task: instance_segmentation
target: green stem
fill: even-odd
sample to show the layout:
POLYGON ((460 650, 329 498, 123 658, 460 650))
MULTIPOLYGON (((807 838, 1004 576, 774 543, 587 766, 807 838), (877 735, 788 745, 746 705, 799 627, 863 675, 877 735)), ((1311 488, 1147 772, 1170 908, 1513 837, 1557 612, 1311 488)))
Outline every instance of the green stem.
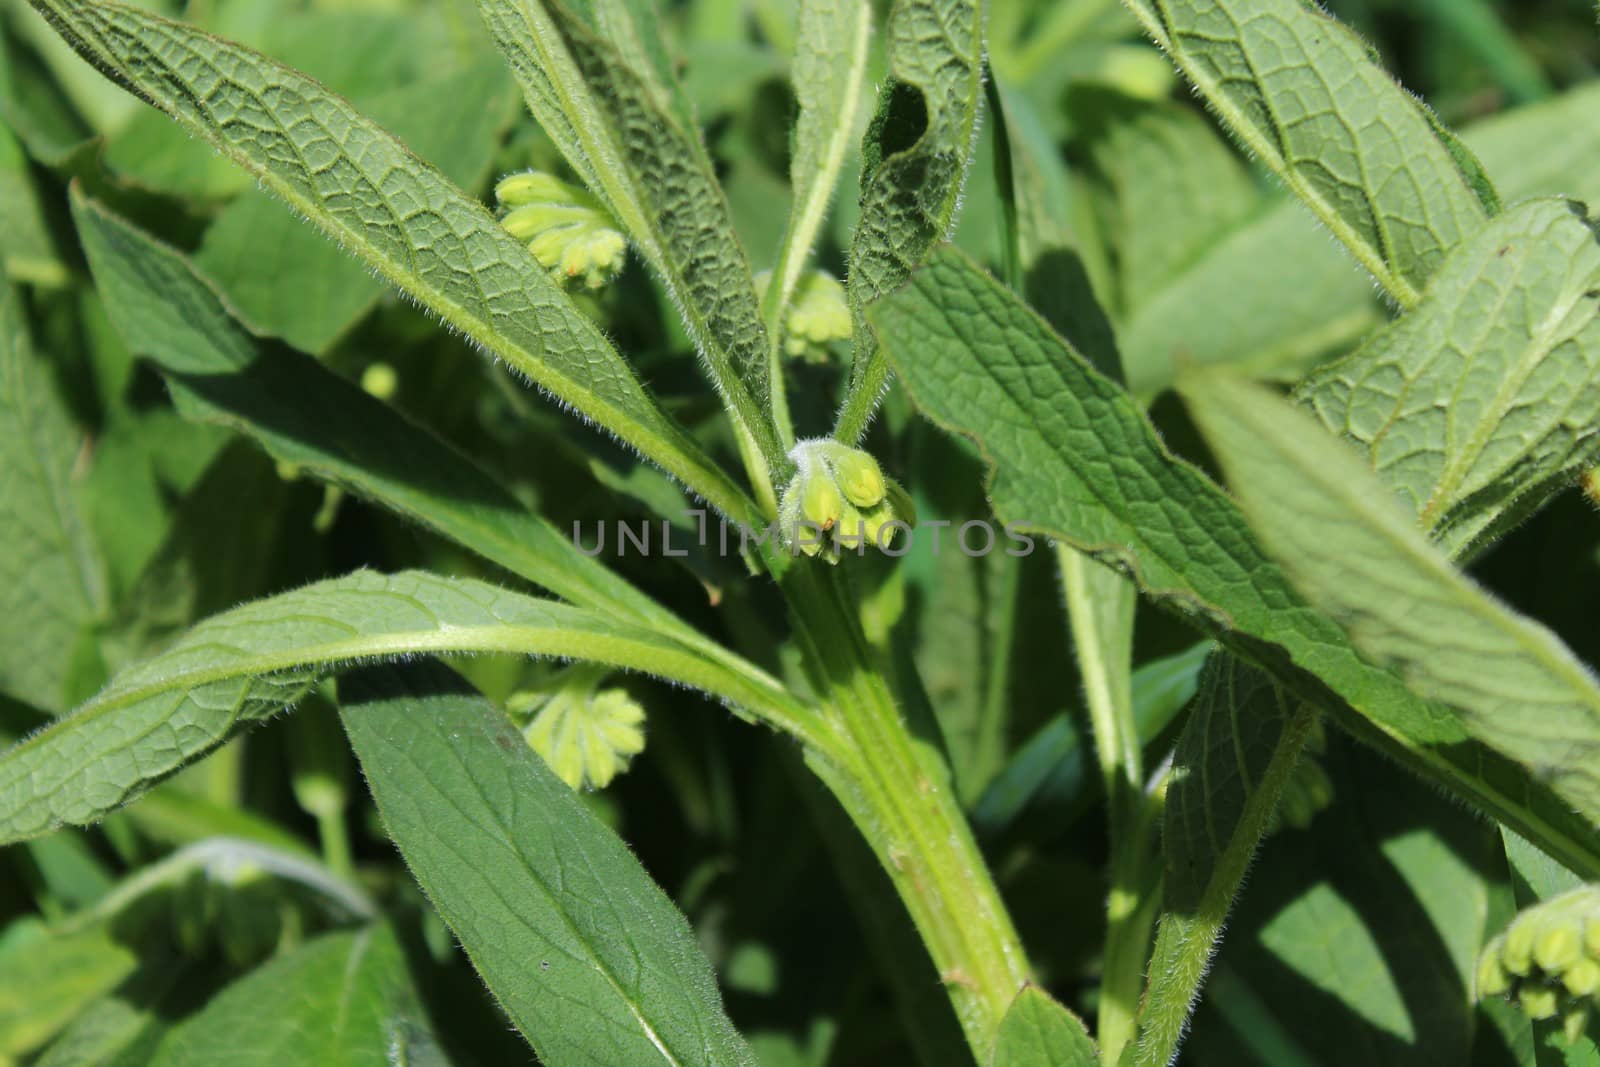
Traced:
POLYGON ((1153 928, 1161 905, 1161 856, 1156 847, 1161 799, 1159 794, 1149 797, 1113 848, 1111 889, 1107 906, 1107 931, 1104 948, 1101 992, 1097 1016, 1097 1036, 1105 1063, 1112 1064, 1136 1035, 1138 1014, 1153 928))
POLYGON ((1131 581, 1073 549, 1062 546, 1059 555, 1066 605, 1107 800, 1111 847, 1111 885, 1107 903, 1107 933, 1096 1033, 1107 1062, 1113 1062, 1134 1033, 1153 909, 1154 876, 1151 805, 1143 794, 1142 754, 1133 709, 1131 685, 1132 640, 1136 593, 1131 581))
POLYGON ((347 881, 353 879, 354 865, 343 811, 326 810, 318 812, 316 818, 323 859, 329 870, 347 881))
POLYGON ((855 608, 836 569, 808 561, 790 568, 782 581, 815 684, 825 699, 831 743, 808 752, 808 761, 858 826, 892 880, 934 962, 977 1060, 988 1063, 1002 1017, 1030 976, 1024 951, 968 826, 935 745, 914 738, 901 715, 857 621, 855 608))
POLYGON ((989 610, 991 643, 987 651, 988 672, 985 681, 985 694, 975 737, 970 776, 961 783, 970 801, 975 801, 1000 769, 1005 757, 1004 749, 1010 708, 1009 701, 1016 618, 1021 576, 1020 560, 1011 556, 991 557, 989 570, 991 598, 989 610))
POLYGON ((1149 967, 1151 980, 1145 1006, 1138 1019, 1138 1042, 1127 1045, 1116 1062, 1122 1067, 1163 1067, 1173 1061, 1210 962, 1217 940, 1247 868, 1318 715, 1310 705, 1299 705, 1289 718, 1258 785, 1239 813, 1237 824, 1214 863, 1204 890, 1193 908, 1168 909, 1163 916, 1149 967))

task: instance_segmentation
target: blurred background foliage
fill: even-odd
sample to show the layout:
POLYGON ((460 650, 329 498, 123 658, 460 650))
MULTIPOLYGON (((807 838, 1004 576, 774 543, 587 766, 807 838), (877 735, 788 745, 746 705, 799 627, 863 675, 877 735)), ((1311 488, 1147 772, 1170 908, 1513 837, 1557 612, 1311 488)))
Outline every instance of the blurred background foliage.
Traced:
MULTIPOLYGON (((71 707, 196 619, 259 595, 362 566, 507 577, 425 532, 275 463, 226 428, 181 420, 156 372, 129 356, 102 309, 66 211, 71 183, 189 254, 248 328, 360 382, 477 458, 557 525, 665 518, 685 538, 696 525, 675 485, 474 356, 215 155, 77 60, 21 0, 0 0, 0 256, 49 375, 41 432, 66 478, 55 521, 71 535, 0 587, 0 733, 10 740, 71 707)), ((522 1062, 528 1058, 389 848, 324 703, 250 734, 91 831, 65 831, 0 854, 0 1063, 133 1063, 226 981, 374 907, 392 915, 442 1039, 459 1062, 522 1062), (203 845, 221 836, 326 866, 361 893, 353 902, 283 863, 203 845)), ((1224 139, 1114 0, 992 0, 989 52, 1013 139, 1030 145, 1077 257, 1056 282, 1081 292, 1070 328, 1113 339, 1172 447, 1205 463, 1181 409, 1160 391, 1174 347, 1283 381, 1346 349, 1390 312, 1337 249, 1224 139), (1293 288, 1255 288, 1265 275, 1292 267, 1293 288)), ((1546 1037, 1512 1014, 1470 1006, 1472 956, 1529 891, 1496 830, 1336 736, 1321 759, 1332 791, 1268 842, 1232 924, 1183 1060, 1193 1064, 1512 1063, 1546 1037)), ((646 750, 608 790, 586 795, 687 913, 721 977, 732 1017, 772 1065, 959 1062, 966 1054, 935 976, 879 962, 922 958, 870 858, 788 749, 687 693, 632 677, 619 682, 648 709, 646 750)), ((950 745, 956 778, 1043 980, 1066 1004, 1093 1013, 1106 845, 1051 552, 1022 560, 914 552, 897 579, 872 561, 871 625, 897 624, 950 745)), ((248 44, 327 83, 466 188, 486 197, 495 176, 527 167, 562 170, 465 0, 155 0, 150 6, 248 44)), ((1370 40, 1388 67, 1476 147, 1505 190, 1600 197, 1600 32, 1591 0, 1337 0, 1328 6, 1370 40)), ((771 266, 786 216, 793 0, 680 0, 666 6, 683 72, 754 267, 771 266)), ((1509 602, 1549 623, 1589 662, 1599 662, 1600 521, 1574 491, 1479 560, 1475 573, 1509 602)), ((733 454, 669 302, 635 261, 610 288, 575 295, 676 413, 731 463, 733 454)), ((746 580, 736 561, 696 550, 684 559, 614 560, 630 578, 724 640, 764 659, 784 638, 772 590, 746 580)), ((871 447, 915 492, 924 518, 986 517, 981 464, 964 446, 919 423, 897 393, 874 428, 871 447)), ((1139 712, 1156 759, 1175 735, 1200 660, 1190 630, 1148 611, 1138 620, 1139 712)), ((1004 230, 989 120, 954 240, 997 267, 1004 230)), ((550 667, 484 658, 457 665, 494 699, 514 702, 551 685, 550 667)), ((839 361, 792 367, 797 424, 819 433, 838 395, 839 361)), ((856 208, 851 165, 817 258, 840 276, 856 208)), ((23 501, 0 498, 0 541, 32 545, 23 501)))

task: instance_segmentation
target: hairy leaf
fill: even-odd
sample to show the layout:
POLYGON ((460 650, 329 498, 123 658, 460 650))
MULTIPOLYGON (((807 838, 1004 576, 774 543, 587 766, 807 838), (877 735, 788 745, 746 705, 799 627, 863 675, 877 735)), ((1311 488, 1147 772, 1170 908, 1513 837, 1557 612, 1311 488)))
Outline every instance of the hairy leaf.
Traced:
POLYGON ((1038 988, 1030 985, 1021 991, 1002 1021, 991 1061, 992 1067, 1093 1067, 1100 1062, 1094 1044, 1081 1021, 1067 1009, 1038 988))
POLYGON ((727 203, 665 52, 650 4, 636 0, 479 0, 480 11, 520 83, 535 117, 593 192, 600 196, 666 284, 731 414, 756 443, 775 474, 788 464, 765 406, 768 395, 768 344, 748 262, 731 223, 727 203))
POLYGON ((1482 225, 1493 195, 1474 160, 1416 100, 1406 95, 1373 60, 1364 42, 1314 5, 1298 0, 1124 0, 1250 153, 1269 166, 1401 306, 1411 306, 1447 251, 1482 225))
MULTIPOLYGON (((1130 389, 1143 398, 1165 389, 1180 368, 1224 364, 1248 375, 1292 380, 1323 356, 1345 352, 1383 319, 1369 281, 1336 244, 1319 237, 1313 221, 1291 196, 1246 220, 1156 293, 1118 331, 1130 389)), ((1600 201, 1600 169, 1592 165, 1600 153, 1600 135, 1586 118, 1600 107, 1600 86, 1580 87, 1544 104, 1512 110, 1464 129, 1462 139, 1475 152, 1507 204, 1535 196, 1564 195, 1600 201)))
POLYGON ((652 401, 616 350, 555 286, 525 247, 497 224, 481 205, 467 197, 395 140, 309 78, 198 30, 120 5, 89 0, 32 0, 71 45, 110 76, 214 145, 369 266, 461 333, 585 416, 604 425, 729 515, 742 520, 754 514, 748 499, 652 401))
POLYGON ((103 570, 81 511, 73 474, 84 437, 71 420, 48 367, 33 346, 19 293, 7 286, 0 290, 0 545, 0 689, 40 708, 56 712, 70 700, 66 692, 74 658, 90 624, 104 608, 105 595, 103 570))
POLYGON ((863 309, 904 282, 910 272, 951 229, 971 157, 981 104, 983 72, 982 6, 974 0, 895 0, 887 29, 891 76, 882 89, 878 112, 865 138, 859 219, 849 253, 849 295, 856 314, 854 357, 848 391, 835 428, 835 436, 849 443, 859 439, 869 422, 888 376, 888 366, 862 314, 863 309))
POLYGON ((237 428, 258 440, 273 456, 350 489, 440 533, 567 600, 623 619, 661 624, 693 640, 693 631, 537 516, 470 459, 368 393, 306 357, 257 341, 235 323, 208 282, 183 257, 86 198, 74 197, 74 211, 80 235, 109 314, 131 352, 152 359, 169 375, 178 407, 187 417, 237 428))
POLYGON ((1528 769, 1531 776, 1592 821, 1600 818, 1600 688, 1587 670, 1549 629, 1502 606, 1456 571, 1355 453, 1321 431, 1313 419, 1256 385, 1207 377, 1184 387, 1194 413, 1261 540, 1308 599, 1342 624, 1363 656, 1394 669, 1414 692, 1457 709, 1469 733, 1528 769))
POLYGON ((499 1002, 545 1063, 668 1064, 754 1064, 753 1056, 723 1013, 713 973, 682 916, 620 841, 539 758, 503 714, 441 665, 417 665, 366 670, 348 680, 342 690, 343 720, 386 825, 416 878, 460 941, 499 1002))
MULTIPOLYGON (((791 77, 800 109, 793 136, 793 154, 790 170, 793 206, 763 309, 775 352, 779 325, 824 222, 854 131, 865 80, 872 18, 872 6, 853 0, 804 0, 799 9, 796 48, 791 77)), ((782 369, 775 361, 770 371, 776 380, 782 369)))
POLYGON ((1552 795, 1538 767, 1516 764, 1525 751, 1496 751, 1497 735, 1475 736, 1476 723, 1412 695, 1398 676, 1364 661, 1337 624, 1305 603, 1259 545, 1234 502, 1198 471, 1168 454, 1132 398, 1094 371, 1010 294, 954 250, 941 253, 871 314, 874 327, 923 410, 942 425, 975 438, 995 469, 990 496, 1000 517, 1053 536, 1133 574, 1147 594, 1222 638, 1233 649, 1269 668, 1297 696, 1332 711, 1342 723, 1409 765, 1486 808, 1584 871, 1600 871, 1600 853, 1589 819, 1574 817, 1567 802, 1552 795))
MULTIPOLYGON (((286 224, 282 206, 267 194, 254 189, 233 200, 208 229, 196 257, 197 266, 216 281, 240 316, 257 330, 283 339, 295 348, 314 354, 324 352, 377 303, 385 288, 382 282, 308 226, 286 224)), ((438 77, 423 78, 371 99, 362 111, 465 190, 479 188, 516 102, 516 91, 502 66, 493 58, 482 64, 438 77)))
POLYGON ((505 591, 481 582, 406 571, 392 576, 361 572, 248 604, 200 624, 163 654, 119 673, 103 691, 74 713, 0 754, 0 843, 32 837, 66 823, 90 823, 225 740, 238 727, 263 719, 297 703, 318 681, 340 667, 360 661, 442 653, 501 653, 579 658, 654 673, 754 708, 790 703, 654 633, 586 611, 505 591))
POLYGON ((322 935, 270 961, 219 991, 202 1009, 173 1029, 150 1062, 157 1067, 214 1064, 219 1050, 226 1048, 228 1061, 244 1067, 316 1062, 334 1067, 360 1067, 381 1063, 414 1063, 418 1052, 436 1047, 400 945, 387 926, 377 925, 322 935))
POLYGON ((1575 204, 1541 199, 1507 212, 1452 254, 1430 284, 1419 305, 1348 358, 1321 370, 1302 387, 1299 395, 1328 428, 1353 440, 1366 452, 1381 481, 1395 492, 1450 555, 1460 554, 1541 506, 1553 492, 1570 484, 1600 456, 1600 246, 1600 238, 1575 204))

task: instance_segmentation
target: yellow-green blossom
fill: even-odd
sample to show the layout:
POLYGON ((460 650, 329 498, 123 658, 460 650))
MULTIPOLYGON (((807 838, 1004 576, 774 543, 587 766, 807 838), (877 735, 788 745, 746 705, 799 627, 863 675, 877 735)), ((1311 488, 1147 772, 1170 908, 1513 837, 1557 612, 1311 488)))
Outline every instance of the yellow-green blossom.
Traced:
POLYGON ((526 740, 558 776, 572 788, 604 789, 645 748, 644 709, 621 688, 598 688, 602 674, 581 666, 568 673, 560 687, 547 696, 527 695, 512 702, 512 710, 532 714, 522 731, 526 740))
POLYGON ((585 286, 595 290, 619 274, 626 259, 626 240, 608 211, 597 199, 584 190, 540 171, 509 175, 496 185, 496 198, 503 212, 501 223, 516 238, 526 243, 538 262, 560 282, 581 280, 585 286))

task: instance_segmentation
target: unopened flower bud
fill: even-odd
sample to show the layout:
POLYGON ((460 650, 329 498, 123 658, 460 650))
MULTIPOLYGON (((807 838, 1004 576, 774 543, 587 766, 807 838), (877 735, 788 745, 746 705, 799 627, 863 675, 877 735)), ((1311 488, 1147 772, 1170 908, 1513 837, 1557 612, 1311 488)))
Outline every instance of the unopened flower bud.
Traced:
POLYGON ((496 197, 505 212, 500 222, 515 238, 526 243, 538 262, 560 282, 581 279, 588 288, 600 288, 620 271, 625 261, 626 241, 615 222, 600 201, 582 189, 540 171, 509 175, 496 185, 496 197))
POLYGON ((875 459, 868 454, 827 438, 800 441, 789 454, 798 470, 779 500, 779 520, 785 538, 799 551, 837 563, 841 550, 862 553, 868 543, 884 548, 895 522, 909 527, 915 523, 915 510, 905 489, 884 476, 875 459))
POLYGON ((1546 972, 1559 973, 1580 959, 1581 953, 1577 932, 1569 926, 1557 926, 1546 930, 1541 934, 1535 947, 1534 959, 1540 968, 1546 972))
MULTIPOLYGON (((796 282, 780 325, 784 353, 793 358, 802 358, 812 362, 827 362, 829 344, 849 339, 852 334, 852 321, 845 290, 842 284, 826 271, 815 270, 802 273, 796 282)), ((772 271, 762 271, 755 276, 757 294, 764 302, 773 279, 772 271)))

